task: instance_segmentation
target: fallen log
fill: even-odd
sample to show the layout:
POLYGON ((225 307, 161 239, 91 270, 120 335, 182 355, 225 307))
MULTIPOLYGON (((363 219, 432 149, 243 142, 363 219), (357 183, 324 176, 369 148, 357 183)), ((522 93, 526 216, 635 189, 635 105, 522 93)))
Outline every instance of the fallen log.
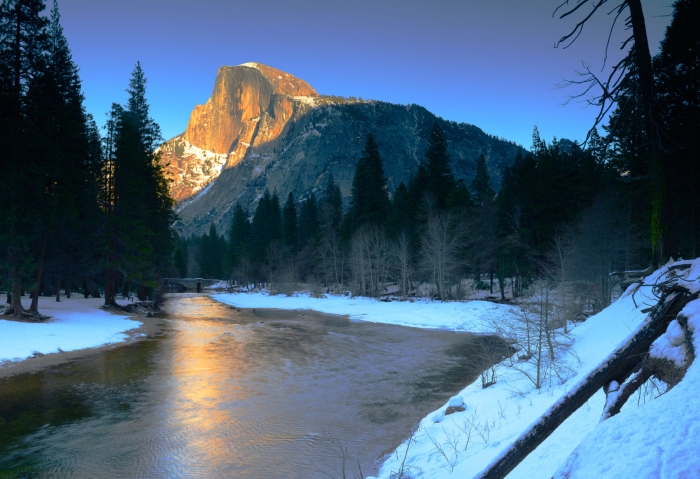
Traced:
POLYGON ((687 303, 698 297, 698 293, 691 294, 686 288, 675 286, 665 291, 644 322, 642 327, 612 353, 582 381, 556 403, 536 422, 507 449, 500 454, 489 466, 476 477, 486 479, 494 479, 503 478, 515 468, 529 453, 533 451, 572 414, 584 404, 599 390, 614 381, 623 384, 626 378, 637 370, 655 340, 665 332, 668 325, 678 314, 687 303))

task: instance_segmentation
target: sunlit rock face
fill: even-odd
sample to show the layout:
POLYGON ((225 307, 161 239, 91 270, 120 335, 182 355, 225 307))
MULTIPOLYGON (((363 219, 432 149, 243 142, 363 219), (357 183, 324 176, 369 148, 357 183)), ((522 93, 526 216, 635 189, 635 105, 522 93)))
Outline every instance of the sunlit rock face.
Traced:
POLYGON ((194 108, 184 135, 184 139, 194 145, 207 150, 220 153, 232 153, 227 167, 235 166, 250 145, 275 139, 279 136, 287 122, 293 120, 298 108, 293 97, 298 96, 318 97, 316 91, 307 83, 279 70, 255 63, 249 63, 233 67, 221 67, 218 72, 213 93, 207 103, 194 108))
POLYGON ((171 188, 171 195, 178 201, 188 198, 202 189, 219 175, 222 169, 236 166, 245 156, 251 147, 277 139, 288 122, 293 121, 315 104, 314 99, 318 97, 317 92, 305 82, 285 72, 257 63, 248 63, 232 67, 224 66, 219 69, 212 94, 205 104, 194 107, 185 133, 168 141, 163 149, 162 158, 174 181, 171 188))
POLYGON ((319 198, 331 173, 340 187, 344 202, 348 202, 355 169, 368 134, 372 133, 377 140, 390 193, 402 182, 407 183, 423 158, 432 125, 437 121, 445 133, 455 175, 469 183, 473 177, 476 157, 484 153, 495 190, 499 188, 502 171, 513 161, 518 147, 513 143, 487 134, 473 125, 444 121, 418 105, 399 105, 376 101, 320 97, 309 84, 291 75, 258 63, 219 68, 212 96, 206 103, 195 107, 185 132, 165 143, 161 150, 162 161, 172 178, 171 195, 178 201, 179 229, 184 235, 203 234, 213 222, 221 233, 228 229, 234 206, 238 202, 251 214, 265 189, 276 190, 283 203, 290 191, 298 202, 315 193, 319 198))

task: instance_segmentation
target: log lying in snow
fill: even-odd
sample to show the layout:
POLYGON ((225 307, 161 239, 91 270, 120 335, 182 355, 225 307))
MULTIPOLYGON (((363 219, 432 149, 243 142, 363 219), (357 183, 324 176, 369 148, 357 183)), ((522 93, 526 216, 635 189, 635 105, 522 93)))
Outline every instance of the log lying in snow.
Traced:
POLYGON ((688 290, 679 286, 675 286, 665 291, 657 304, 651 311, 641 328, 609 356, 580 383, 558 401, 527 431, 476 477, 492 479, 503 478, 509 473, 560 425, 599 390, 614 381, 622 384, 627 377, 635 371, 648 352, 652 343, 665 332, 668 325, 688 302, 698 297, 698 293, 690 294, 688 290))

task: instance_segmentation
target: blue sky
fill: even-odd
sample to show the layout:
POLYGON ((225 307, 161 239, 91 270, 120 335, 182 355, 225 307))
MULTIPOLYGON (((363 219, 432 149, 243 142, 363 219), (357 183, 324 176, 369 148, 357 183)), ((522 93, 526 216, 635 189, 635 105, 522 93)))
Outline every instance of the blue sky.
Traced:
MULTIPOLYGON (((166 139, 184 131, 194 105, 208 100, 218 67, 253 61, 263 63, 295 75, 311 84, 319 93, 361 97, 403 104, 415 103, 448 120, 471 123, 490 133, 530 147, 533 125, 537 125, 544 139, 558 138, 583 139, 597 112, 574 102, 562 107, 568 96, 579 92, 575 87, 558 88, 562 78, 573 79, 583 60, 600 72, 611 18, 601 11, 572 47, 555 49, 553 44, 573 27, 575 21, 551 18, 559 0, 355 0, 351 1, 311 0, 284 1, 192 0, 58 0, 64 29, 81 74, 87 107, 101 126, 112 102, 124 103, 129 77, 137 60, 141 61, 148 80, 148 95, 152 116, 159 123, 166 139)), ((643 2, 652 54, 656 52, 670 18, 672 0, 643 2)), ((619 56, 619 46, 626 33, 620 24, 612 38, 608 66, 619 56)))

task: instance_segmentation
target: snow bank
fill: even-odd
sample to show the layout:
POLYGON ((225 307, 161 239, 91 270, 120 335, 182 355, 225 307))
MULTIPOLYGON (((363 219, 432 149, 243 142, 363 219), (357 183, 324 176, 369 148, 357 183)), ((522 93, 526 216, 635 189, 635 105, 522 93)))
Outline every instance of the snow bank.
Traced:
MULTIPOLYGON (((27 323, 0 319, 0 362, 21 360, 30 357, 36 352, 44 354, 96 347, 125 340, 128 336, 123 332, 140 327, 142 323, 123 316, 115 315, 99 309, 103 299, 88 299, 70 298, 57 302, 50 300, 40 302, 40 313, 53 317, 49 321, 42 323, 27 323)), ((26 300, 25 308, 29 306, 29 300, 26 300)))
MULTIPOLYGON (((383 479, 396 476, 399 471, 408 472, 413 477, 437 478, 458 477, 473 477, 482 471, 548 409, 606 359, 611 352, 639 328, 647 316, 640 312, 658 301, 646 287, 633 294, 630 288, 617 302, 573 330, 572 349, 576 372, 562 384, 549 384, 538 390, 520 373, 500 366, 497 384, 482 390, 478 380, 460 392, 467 411, 444 416, 447 405, 424 418, 415 434, 395 451, 384 463, 377 477, 383 479)), ((696 465, 687 466, 688 455, 696 456, 697 442, 700 437, 700 419, 697 402, 681 414, 672 411, 660 401, 667 396, 653 402, 656 415, 659 410, 669 409, 663 419, 651 422, 639 413, 625 422, 629 427, 630 440, 625 439, 616 425, 620 423, 622 414, 598 426, 605 402, 605 394, 599 391, 507 476, 513 478, 550 477, 570 458, 558 477, 628 477, 636 479, 650 477, 699 477, 700 471, 696 465), (642 440, 631 435, 654 429, 654 440, 642 440), (569 458, 572 452, 590 432, 592 436, 569 458), (675 466, 664 469, 660 466, 670 460, 675 466), (601 444, 605 444, 606 454, 601 453, 601 444)), ((645 285, 679 274, 682 278, 679 283, 689 282, 697 278, 700 271, 700 260, 695 260, 690 269, 679 273, 663 268, 646 279, 645 285)), ((684 398, 677 404, 692 402, 690 391, 698 391, 699 384, 684 381, 670 392, 684 398)), ((667 340, 672 344, 679 341, 673 330, 667 340)))
POLYGON ((306 294, 300 294, 290 297, 281 295, 273 296, 265 293, 214 294, 213 298, 221 302, 243 308, 269 308, 290 310, 299 309, 309 309, 329 314, 348 315, 351 319, 421 328, 446 329, 479 333, 490 332, 488 326, 482 319, 488 311, 507 310, 508 306, 483 301, 461 302, 438 302, 419 300, 408 302, 399 301, 383 302, 372 299, 359 297, 351 298, 344 296, 327 295, 323 298, 313 298, 306 294))
POLYGON ((226 289, 228 286, 227 281, 222 280, 218 282, 209 286, 205 286, 204 289, 209 289, 213 290, 218 289, 226 289))
MULTIPOLYGON (((575 479, 608 477, 642 479, 647 478, 700 478, 700 457, 698 453, 700 438, 700 402, 696 399, 700 388, 700 362, 696 359, 690 366, 681 382, 665 394, 639 407, 624 407, 621 413, 598 425, 573 452, 566 462, 556 474, 555 478, 568 478, 575 479)), ((695 353, 700 352, 700 299, 687 304, 682 312, 688 319, 688 326, 692 333, 695 353)), ((678 337, 675 324, 671 323, 668 333, 661 338, 672 344, 678 337)), ((700 264, 697 260, 694 267, 700 264)))

